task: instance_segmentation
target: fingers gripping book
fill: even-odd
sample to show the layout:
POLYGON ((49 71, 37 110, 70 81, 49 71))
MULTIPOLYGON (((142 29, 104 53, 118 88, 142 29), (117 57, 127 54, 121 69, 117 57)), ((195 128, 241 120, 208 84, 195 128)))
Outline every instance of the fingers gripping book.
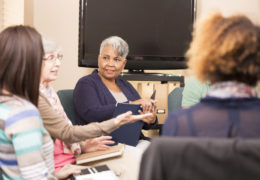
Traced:
MULTIPOLYGON (((109 134, 111 135, 113 140, 118 143, 122 143, 133 146, 136 146, 139 140, 143 126, 144 125, 143 121, 138 121, 130 124, 126 124, 120 127, 111 133, 109 134)), ((113 117, 115 117, 119 115, 128 111, 132 111, 133 116, 134 115, 138 115, 140 113, 137 111, 142 110, 140 106, 141 105, 122 103, 118 103, 116 108, 113 114, 113 117)))

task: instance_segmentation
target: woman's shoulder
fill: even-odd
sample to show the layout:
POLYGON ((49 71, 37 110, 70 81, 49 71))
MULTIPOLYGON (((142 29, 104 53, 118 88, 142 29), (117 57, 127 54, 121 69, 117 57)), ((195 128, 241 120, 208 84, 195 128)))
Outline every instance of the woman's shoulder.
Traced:
POLYGON ((95 69, 91 74, 81 77, 78 81, 77 84, 81 84, 84 83, 82 84, 88 83, 92 83, 90 82, 94 83, 97 82, 98 76, 97 72, 96 71, 95 69))
POLYGON ((173 119, 178 118, 184 116, 186 116, 194 113, 191 113, 198 110, 201 110, 202 111, 206 106, 203 104, 199 102, 199 103, 192 105, 190 107, 182 109, 179 109, 169 113, 168 117, 166 118, 171 119, 173 119))
POLYGON ((16 119, 25 118, 31 116, 38 116, 40 117, 38 110, 31 102, 20 97, 13 95, 11 96, 9 96, 1 97, 1 108, 5 113, 6 119, 14 117, 16 117, 16 119))
POLYGON ((10 107, 15 108, 33 109, 36 109, 36 107, 29 101, 18 96, 14 95, 9 95, 11 96, 2 96, 1 99, 1 103, 2 103, 10 107))

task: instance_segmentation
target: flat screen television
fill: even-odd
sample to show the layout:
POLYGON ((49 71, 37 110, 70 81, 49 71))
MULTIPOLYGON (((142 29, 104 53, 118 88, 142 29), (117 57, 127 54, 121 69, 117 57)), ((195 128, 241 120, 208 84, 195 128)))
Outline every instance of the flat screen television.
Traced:
POLYGON ((182 69, 186 68, 186 62, 184 55, 190 43, 194 19, 196 12, 196 0, 80 0, 79 35, 79 52, 78 65, 82 67, 97 67, 97 57, 99 53, 99 48, 102 40, 110 36, 116 35, 122 37, 129 45, 130 51, 127 60, 126 69, 139 71, 153 69, 182 69))

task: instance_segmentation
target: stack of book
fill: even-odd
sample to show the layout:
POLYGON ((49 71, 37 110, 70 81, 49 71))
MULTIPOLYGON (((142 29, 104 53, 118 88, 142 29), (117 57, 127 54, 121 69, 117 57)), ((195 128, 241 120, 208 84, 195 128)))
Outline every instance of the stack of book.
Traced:
POLYGON ((76 159, 76 164, 82 164, 91 162, 105 159, 113 157, 121 156, 123 154, 125 146, 124 144, 117 144, 119 145, 112 146, 107 150, 101 151, 97 151, 83 154, 79 155, 76 159))

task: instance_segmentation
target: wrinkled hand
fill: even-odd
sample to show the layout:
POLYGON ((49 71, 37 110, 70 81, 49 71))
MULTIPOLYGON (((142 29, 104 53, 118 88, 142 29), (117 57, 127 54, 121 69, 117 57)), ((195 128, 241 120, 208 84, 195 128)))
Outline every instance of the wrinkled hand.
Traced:
POLYGON ((154 115, 151 113, 143 113, 139 115, 132 115, 132 112, 130 111, 127 112, 119 115, 114 119, 114 121, 117 127, 120 127, 122 125, 135 122, 138 120, 140 120, 151 117, 154 115))
POLYGON ((71 153, 75 155, 80 155, 81 153, 81 148, 79 144, 70 144, 71 153))
POLYGON ((113 138, 110 136, 102 136, 100 137, 88 139, 85 142, 85 146, 83 150, 85 152, 92 152, 97 151, 106 150, 110 148, 109 144, 114 144, 115 142, 111 140, 113 138))

